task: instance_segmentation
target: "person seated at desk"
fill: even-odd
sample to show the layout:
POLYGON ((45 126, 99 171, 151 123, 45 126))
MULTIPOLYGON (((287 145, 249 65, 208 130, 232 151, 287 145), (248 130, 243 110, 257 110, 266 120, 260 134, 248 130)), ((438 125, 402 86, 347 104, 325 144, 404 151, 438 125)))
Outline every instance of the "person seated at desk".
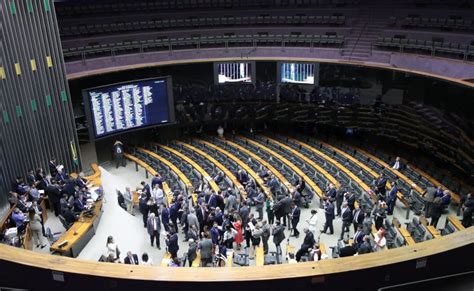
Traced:
POLYGON ((356 254, 357 253, 357 249, 354 245, 350 245, 349 242, 350 241, 346 238, 343 243, 345 247, 341 247, 339 250, 339 257, 343 257, 352 256, 356 254))
POLYGON ((132 252, 128 250, 127 255, 124 260, 124 264, 139 265, 139 262, 137 254, 132 254, 132 252))
POLYGON ((31 199, 32 200, 39 200, 41 198, 41 194, 37 188, 36 185, 32 185, 29 190, 29 192, 28 192, 31 199))
POLYGON ((236 175, 237 180, 243 185, 245 185, 248 183, 249 177, 248 179, 248 174, 243 170, 239 168, 236 175))
POLYGON ((12 186, 12 191, 17 193, 17 194, 21 196, 26 194, 28 192, 29 188, 24 182, 23 178, 21 176, 17 176, 12 186))
POLYGON ((68 177, 68 176, 65 172, 64 167, 63 165, 59 165, 58 167, 57 165, 57 172, 55 176, 54 176, 57 181, 65 181, 68 177))
POLYGON ((21 233, 25 228, 26 216, 21 212, 19 208, 15 208, 12 214, 12 220, 14 221, 19 233, 21 233))
POLYGON ((83 188, 87 188, 92 184, 84 177, 84 173, 82 172, 80 172, 78 176, 74 181, 77 186, 82 189, 83 188))
POLYGON ((76 212, 81 212, 86 208, 86 204, 84 200, 83 194, 82 193, 78 193, 76 196, 76 198, 73 204, 75 213, 76 212))
POLYGON ((62 214, 62 215, 65 219, 65 220, 68 224, 72 224, 78 220, 79 216, 74 213, 73 210, 72 206, 67 206, 64 210, 62 214))

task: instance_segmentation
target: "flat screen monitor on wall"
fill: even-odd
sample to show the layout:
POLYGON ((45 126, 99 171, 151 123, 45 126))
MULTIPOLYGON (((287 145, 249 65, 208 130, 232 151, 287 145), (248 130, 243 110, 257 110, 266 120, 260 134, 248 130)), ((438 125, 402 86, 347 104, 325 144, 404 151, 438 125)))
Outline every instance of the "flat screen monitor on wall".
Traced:
POLYGON ((215 82, 216 84, 237 83, 254 83, 255 79, 255 62, 224 62, 220 63, 214 63, 214 70, 215 82))
POLYGON ((87 89, 83 91, 90 127, 91 138, 97 139, 120 133, 127 131, 148 127, 174 123, 174 108, 172 92, 172 83, 170 77, 157 78, 142 80, 137 80, 87 89))
POLYGON ((283 83, 306 84, 311 85, 315 84, 315 63, 293 63, 281 62, 279 64, 280 78, 280 82, 283 83))

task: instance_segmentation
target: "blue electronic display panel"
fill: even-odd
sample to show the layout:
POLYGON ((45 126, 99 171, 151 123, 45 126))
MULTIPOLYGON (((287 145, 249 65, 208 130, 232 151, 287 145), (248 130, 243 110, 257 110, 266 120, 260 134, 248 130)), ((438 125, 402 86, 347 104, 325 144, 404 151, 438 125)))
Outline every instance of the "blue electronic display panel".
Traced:
POLYGON ((88 98, 94 137, 98 138, 132 129, 168 123, 171 122, 169 101, 170 102, 168 83, 167 77, 158 79, 144 80, 89 89, 85 92, 88 98))

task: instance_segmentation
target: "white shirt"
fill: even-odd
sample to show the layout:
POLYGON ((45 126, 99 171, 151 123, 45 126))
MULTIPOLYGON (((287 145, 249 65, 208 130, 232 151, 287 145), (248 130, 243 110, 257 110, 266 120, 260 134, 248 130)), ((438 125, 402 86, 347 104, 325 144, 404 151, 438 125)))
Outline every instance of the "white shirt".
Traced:
POLYGON ((156 188, 152 190, 151 195, 154 198, 158 205, 162 203, 163 201, 164 194, 162 189, 160 188, 156 188))
POLYGON ((142 261, 142 262, 141 266, 142 265, 152 266, 153 264, 152 260, 151 259, 150 257, 147 262, 142 261))
POLYGON ((107 257, 108 257, 112 254, 114 258, 116 257, 116 253, 117 245, 114 243, 111 243, 107 244, 107 257))
POLYGON ((311 232, 316 233, 317 231, 317 225, 318 219, 317 214, 313 214, 309 220, 307 220, 308 226, 308 228, 311 232))
POLYGON ((375 251, 379 251, 385 249, 386 245, 386 238, 384 237, 381 238, 381 240, 378 232, 376 233, 374 233, 375 251))
POLYGON ((400 166, 400 162, 398 161, 396 161, 392 168, 396 170, 399 170, 400 166))

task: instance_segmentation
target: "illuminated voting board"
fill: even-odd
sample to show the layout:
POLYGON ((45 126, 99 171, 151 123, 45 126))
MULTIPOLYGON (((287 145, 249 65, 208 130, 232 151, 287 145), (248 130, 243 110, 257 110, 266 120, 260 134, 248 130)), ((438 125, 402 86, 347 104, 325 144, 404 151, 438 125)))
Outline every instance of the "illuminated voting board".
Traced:
POLYGON ((86 90, 86 94, 88 101, 92 131, 95 138, 99 138, 113 134, 133 129, 169 123, 173 121, 170 102, 171 97, 170 82, 170 78, 162 78, 158 79, 153 79, 136 81, 99 87, 86 90))

